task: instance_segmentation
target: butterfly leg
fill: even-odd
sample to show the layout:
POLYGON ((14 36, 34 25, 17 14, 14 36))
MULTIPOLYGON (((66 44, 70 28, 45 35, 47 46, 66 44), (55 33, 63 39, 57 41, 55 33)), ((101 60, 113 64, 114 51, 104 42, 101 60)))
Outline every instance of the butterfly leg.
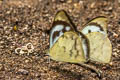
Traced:
POLYGON ((90 70, 95 72, 99 78, 102 78, 102 71, 99 70, 94 67, 91 67, 90 65, 83 63, 78 63, 75 65, 77 65, 88 68, 89 70, 90 68, 90 70))

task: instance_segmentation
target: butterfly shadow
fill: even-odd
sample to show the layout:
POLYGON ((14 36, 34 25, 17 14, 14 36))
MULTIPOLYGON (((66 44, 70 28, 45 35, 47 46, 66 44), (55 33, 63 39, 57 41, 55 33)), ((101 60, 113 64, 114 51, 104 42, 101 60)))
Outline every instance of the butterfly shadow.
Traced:
POLYGON ((63 75, 66 77, 70 78, 74 80, 81 80, 83 78, 81 77, 85 77, 79 73, 70 71, 71 70, 61 69, 60 66, 56 66, 52 67, 54 66, 49 67, 53 70, 54 70, 63 75))

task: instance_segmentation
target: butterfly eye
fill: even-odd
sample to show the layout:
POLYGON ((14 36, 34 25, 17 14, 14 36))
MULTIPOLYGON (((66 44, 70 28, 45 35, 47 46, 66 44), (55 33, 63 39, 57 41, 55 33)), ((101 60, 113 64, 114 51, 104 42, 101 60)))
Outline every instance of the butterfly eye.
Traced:
POLYGON ((54 20, 50 33, 50 49, 52 47, 54 43, 58 40, 58 38, 64 34, 66 32, 71 31, 75 31, 75 30, 71 21, 69 18, 69 17, 65 11, 59 11, 56 15, 54 19, 54 20))

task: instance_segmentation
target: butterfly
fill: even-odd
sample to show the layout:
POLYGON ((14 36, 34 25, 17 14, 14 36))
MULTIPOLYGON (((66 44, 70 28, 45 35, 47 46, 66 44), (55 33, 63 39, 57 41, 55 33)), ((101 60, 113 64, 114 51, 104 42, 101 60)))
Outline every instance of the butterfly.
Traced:
POLYGON ((66 12, 64 11, 59 11, 56 15, 52 26, 53 26, 50 32, 50 50, 49 54, 52 59, 54 60, 68 62, 74 63, 85 62, 87 61, 89 52, 89 48, 87 47, 89 47, 87 38, 80 32, 77 32, 74 26, 73 25, 73 24, 69 18, 66 12))
POLYGON ((111 58, 112 52, 112 46, 110 41, 108 37, 107 36, 107 18, 106 18, 102 16, 100 17, 98 17, 94 19, 87 23, 83 29, 79 31, 81 31, 84 35, 85 34, 89 40, 90 44, 90 57, 89 55, 90 60, 99 62, 104 63, 109 63, 111 58))
MULTIPOLYGON (((51 59, 58 61, 60 61, 72 63, 78 63, 84 66, 86 66, 86 65, 83 64, 89 61, 89 60, 94 61, 105 63, 109 63, 111 58, 112 50, 111 42, 110 41, 107 36, 107 18, 103 17, 98 17, 90 21, 86 24, 82 30, 77 30, 76 27, 71 20, 68 15, 64 10, 59 10, 61 11, 58 11, 55 17, 53 22, 52 27, 50 30, 50 44, 49 48, 50 48, 48 53, 51 59)), ((99 74, 99 72, 95 69, 94 69, 89 66, 86 67, 88 67, 92 69, 97 73, 99 74)))

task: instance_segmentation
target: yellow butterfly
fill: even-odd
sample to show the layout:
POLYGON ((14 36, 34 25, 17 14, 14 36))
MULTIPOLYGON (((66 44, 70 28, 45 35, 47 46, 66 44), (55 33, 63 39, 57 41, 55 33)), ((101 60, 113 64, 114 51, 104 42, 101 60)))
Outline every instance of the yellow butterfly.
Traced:
POLYGON ((89 47, 88 42, 88 41, 86 37, 81 33, 76 31, 68 16, 66 12, 62 11, 61 11, 57 13, 54 20, 52 30, 51 28, 50 37, 50 50, 49 54, 50 56, 53 60, 62 61, 76 63, 82 62, 86 62, 88 58, 89 51, 87 50, 89 50, 88 45, 89 47))
POLYGON ((87 23, 83 29, 81 30, 80 31, 87 36, 88 39, 90 44, 90 54, 89 58, 90 60, 99 62, 104 63, 109 63, 111 58, 112 52, 112 46, 110 41, 108 37, 107 36, 107 18, 100 16, 102 17, 98 17, 94 19, 87 23))
POLYGON ((83 29, 79 31, 77 30, 76 30, 75 26, 70 19, 67 13, 63 10, 59 11, 58 11, 54 19, 52 27, 50 31, 50 44, 49 55, 51 59, 58 61, 68 62, 73 63, 77 63, 83 66, 85 66, 91 69, 93 69, 99 76, 99 72, 96 69, 92 68, 90 66, 83 64, 88 61, 91 60, 104 63, 108 63, 110 60, 112 52, 112 47, 110 42, 107 36, 107 22, 106 24, 107 19, 104 17, 99 17, 92 20, 88 23, 87 23, 83 29))

